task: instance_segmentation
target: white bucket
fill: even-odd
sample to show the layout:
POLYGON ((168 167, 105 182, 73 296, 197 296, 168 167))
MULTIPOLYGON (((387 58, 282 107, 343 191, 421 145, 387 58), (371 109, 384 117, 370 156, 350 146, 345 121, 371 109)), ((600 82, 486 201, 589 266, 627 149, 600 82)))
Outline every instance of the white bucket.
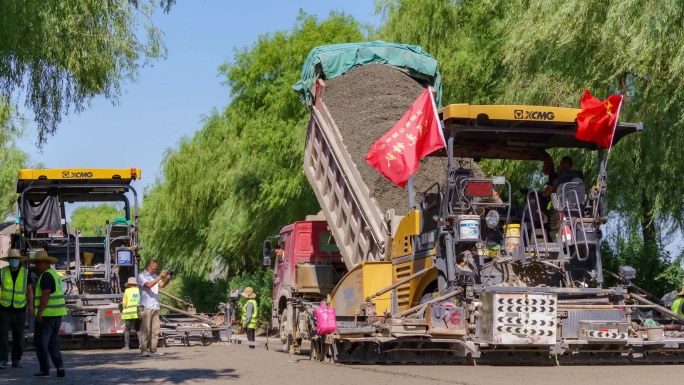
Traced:
POLYGON ((646 327, 647 340, 652 341, 662 341, 664 336, 664 328, 662 327, 646 327))
POLYGON ((480 216, 476 215, 461 215, 458 217, 459 223, 459 234, 460 240, 480 240, 480 216))

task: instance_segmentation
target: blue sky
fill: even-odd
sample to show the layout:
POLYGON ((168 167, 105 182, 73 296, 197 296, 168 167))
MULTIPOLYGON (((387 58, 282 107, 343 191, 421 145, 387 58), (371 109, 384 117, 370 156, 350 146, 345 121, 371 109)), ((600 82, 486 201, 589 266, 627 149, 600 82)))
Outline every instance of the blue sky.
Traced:
POLYGON ((222 0, 178 0, 170 14, 155 13, 154 21, 164 34, 169 57, 141 70, 137 83, 127 84, 118 106, 102 98, 93 99, 90 108, 79 114, 71 114, 65 117, 55 136, 49 138, 41 153, 35 146, 37 136, 33 127, 29 123, 29 133, 18 145, 30 154, 32 162, 42 162, 48 168, 76 167, 85 168, 124 168, 137 167, 142 169, 142 180, 133 183, 141 196, 145 186, 153 182, 159 173, 161 160, 166 149, 175 146, 181 137, 189 136, 202 127, 202 116, 209 113, 215 108, 220 110, 230 102, 229 91, 218 76, 217 67, 232 59, 233 49, 251 45, 261 35, 275 31, 292 29, 300 9, 324 19, 332 10, 343 11, 364 23, 379 25, 380 17, 374 14, 374 0, 267 0, 255 2, 243 2, 222 0))

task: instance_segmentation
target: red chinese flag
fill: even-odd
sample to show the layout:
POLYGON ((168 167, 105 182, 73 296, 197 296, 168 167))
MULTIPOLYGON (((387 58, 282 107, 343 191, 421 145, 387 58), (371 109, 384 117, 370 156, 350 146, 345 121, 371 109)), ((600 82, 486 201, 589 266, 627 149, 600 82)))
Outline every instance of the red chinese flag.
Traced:
POLYGON ((575 137, 580 140, 588 142, 593 142, 606 149, 611 147, 617 121, 622 100, 622 96, 616 95, 612 95, 604 101, 601 101, 590 94, 589 90, 585 90, 584 94, 580 102, 581 112, 577 114, 578 128, 575 137))
POLYGON ((409 108, 402 118, 385 134, 372 145, 366 157, 367 162, 389 180, 404 189, 409 178, 418 170, 420 160, 429 154, 441 148, 445 147, 445 143, 439 122, 437 111, 430 91, 427 88, 409 108))

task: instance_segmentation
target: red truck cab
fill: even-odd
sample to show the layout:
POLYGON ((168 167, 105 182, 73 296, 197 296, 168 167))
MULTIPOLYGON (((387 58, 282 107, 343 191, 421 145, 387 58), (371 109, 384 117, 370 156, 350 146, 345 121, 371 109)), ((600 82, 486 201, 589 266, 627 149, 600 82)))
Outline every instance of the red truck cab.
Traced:
MULTIPOLYGON (((315 302, 324 301, 347 271, 341 255, 326 221, 320 220, 305 220, 281 227, 278 237, 278 244, 283 248, 283 255, 279 258, 275 256, 273 292, 273 320, 272 325, 277 325, 282 313, 287 307, 287 299, 297 297, 315 302)), ((265 244, 265 255, 268 250, 265 244)))

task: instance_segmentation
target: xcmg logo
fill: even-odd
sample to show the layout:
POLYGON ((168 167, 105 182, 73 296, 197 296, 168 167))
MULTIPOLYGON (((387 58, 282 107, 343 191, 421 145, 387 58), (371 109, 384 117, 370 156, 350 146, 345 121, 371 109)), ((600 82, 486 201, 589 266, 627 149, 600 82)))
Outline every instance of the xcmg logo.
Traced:
POLYGON ((539 111, 534 111, 514 110, 514 118, 517 119, 541 120, 554 120, 555 116, 554 112, 548 111, 549 112, 539 111))
POLYGON ((62 177, 66 179, 72 178, 77 179, 85 179, 94 177, 92 172, 75 172, 63 171, 62 173, 62 177))

